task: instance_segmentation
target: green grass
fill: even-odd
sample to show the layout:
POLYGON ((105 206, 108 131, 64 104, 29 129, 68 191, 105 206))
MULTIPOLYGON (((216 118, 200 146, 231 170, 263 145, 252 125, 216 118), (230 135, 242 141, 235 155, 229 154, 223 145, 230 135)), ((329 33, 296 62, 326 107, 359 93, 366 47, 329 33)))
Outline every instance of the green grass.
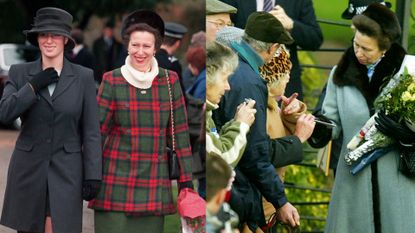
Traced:
MULTIPOLYGON (((350 24, 350 20, 345 20, 341 18, 342 12, 346 9, 347 5, 347 1, 317 0, 319 1, 313 1, 315 12, 318 19, 322 19, 341 22, 350 24)), ((321 28, 322 28, 323 34, 325 40, 331 40, 347 44, 350 42, 350 38, 352 37, 352 33, 349 27, 329 25, 325 24, 320 24, 321 28)))

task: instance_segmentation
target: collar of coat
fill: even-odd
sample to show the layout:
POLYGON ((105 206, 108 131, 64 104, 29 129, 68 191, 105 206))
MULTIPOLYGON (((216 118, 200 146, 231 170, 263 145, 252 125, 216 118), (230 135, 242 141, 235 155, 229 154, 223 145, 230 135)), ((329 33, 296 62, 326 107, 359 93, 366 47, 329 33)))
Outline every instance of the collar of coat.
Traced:
MULTIPOLYGON (((53 99, 54 100, 59 96, 78 78, 74 71, 76 65, 71 63, 70 61, 65 58, 63 60, 63 66, 59 76, 58 82, 54 91, 51 97, 48 90, 48 88, 45 88, 39 91, 39 95, 43 97, 52 107, 53 103, 53 99)), ((42 67, 42 62, 41 58, 40 58, 29 64, 33 64, 29 67, 29 74, 26 78, 28 81, 32 79, 36 74, 43 70, 42 67)))
POLYGON ((234 42, 231 44, 232 48, 236 51, 241 59, 248 63, 253 70, 259 75, 259 67, 263 65, 264 63, 263 59, 259 56, 251 46, 246 42, 242 40, 239 44, 234 42))
POLYGON ((341 59, 335 71, 333 79, 334 84, 341 86, 354 86, 362 93, 370 107, 373 107, 373 102, 382 89, 389 81, 394 74, 398 72, 406 52, 400 45, 394 43, 376 67, 370 82, 367 73, 367 67, 359 63, 354 53, 353 47, 348 48, 341 59))

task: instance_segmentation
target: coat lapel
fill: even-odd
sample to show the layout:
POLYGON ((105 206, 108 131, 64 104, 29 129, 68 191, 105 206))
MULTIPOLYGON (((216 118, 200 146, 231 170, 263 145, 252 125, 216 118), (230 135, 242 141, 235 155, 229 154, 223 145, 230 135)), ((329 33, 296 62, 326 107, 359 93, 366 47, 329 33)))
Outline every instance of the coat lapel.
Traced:
MULTIPOLYGON (((33 76, 42 71, 41 61, 40 57, 38 60, 34 61, 33 65, 31 67, 29 72, 29 76, 27 79, 27 81, 31 80, 33 77, 33 76)), ((51 106, 53 105, 52 102, 52 100, 47 88, 42 88, 44 89, 40 90, 38 94, 44 99, 45 99, 47 103, 51 106)))
POLYGON ((64 62, 62 71, 60 75, 59 80, 53 93, 51 98, 52 100, 53 101, 67 89, 75 79, 75 76, 72 69, 72 64, 66 59, 64 59, 64 62))

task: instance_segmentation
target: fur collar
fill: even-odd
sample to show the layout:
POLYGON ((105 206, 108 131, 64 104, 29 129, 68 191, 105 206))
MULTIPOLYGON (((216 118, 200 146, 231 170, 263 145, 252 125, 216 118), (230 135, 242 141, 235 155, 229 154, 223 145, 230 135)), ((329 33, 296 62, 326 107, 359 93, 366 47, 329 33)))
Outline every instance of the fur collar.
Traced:
POLYGON ((363 94, 370 108, 373 106, 373 102, 382 89, 388 82, 392 75, 398 72, 406 52, 399 44, 392 44, 391 48, 385 53, 385 55, 376 67, 370 83, 367 74, 367 67, 359 63, 355 55, 352 47, 346 50, 335 71, 333 79, 334 84, 341 86, 354 86, 363 94))

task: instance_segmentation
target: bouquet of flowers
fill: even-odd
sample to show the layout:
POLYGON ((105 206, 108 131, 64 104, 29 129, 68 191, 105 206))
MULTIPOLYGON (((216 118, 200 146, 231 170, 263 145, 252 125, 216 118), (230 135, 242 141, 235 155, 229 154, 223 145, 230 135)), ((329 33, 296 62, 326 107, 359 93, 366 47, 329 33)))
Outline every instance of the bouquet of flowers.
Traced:
POLYGON ((387 86, 382 91, 375 101, 375 106, 377 113, 372 116, 361 129, 359 133, 348 143, 347 147, 349 151, 345 156, 345 160, 347 164, 352 166, 351 173, 355 174, 369 164, 388 152, 391 148, 389 147, 395 143, 397 138, 403 137, 399 128, 406 132, 410 132, 409 138, 412 140, 415 129, 412 124, 415 122, 415 76, 409 73, 406 66, 403 71, 392 77, 387 86), (396 135, 391 136, 388 129, 383 130, 391 125, 397 128, 396 135), (388 136, 384 133, 388 131, 388 136))

